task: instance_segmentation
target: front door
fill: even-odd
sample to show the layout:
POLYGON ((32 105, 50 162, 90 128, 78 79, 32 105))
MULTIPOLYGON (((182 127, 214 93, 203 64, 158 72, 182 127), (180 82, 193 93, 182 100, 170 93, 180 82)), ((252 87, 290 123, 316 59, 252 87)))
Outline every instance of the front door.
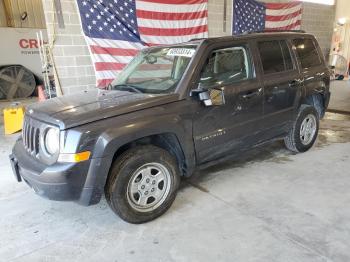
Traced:
POLYGON ((205 63, 202 67, 200 78, 198 84, 205 89, 220 88, 224 91, 225 104, 220 106, 205 106, 202 102, 194 100, 198 104, 193 123, 193 131, 198 163, 202 163, 216 159, 233 151, 241 149, 253 144, 259 139, 258 135, 262 125, 263 109, 263 91, 260 81, 256 78, 253 61, 250 52, 249 44, 231 45, 233 44, 218 48, 213 48, 209 53, 205 63))

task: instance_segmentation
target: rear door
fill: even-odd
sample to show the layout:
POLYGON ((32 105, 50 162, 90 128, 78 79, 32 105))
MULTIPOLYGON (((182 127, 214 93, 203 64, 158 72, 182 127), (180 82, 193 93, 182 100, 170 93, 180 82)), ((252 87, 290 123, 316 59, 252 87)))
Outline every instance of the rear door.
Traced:
POLYGON ((206 107, 203 103, 197 100, 192 101, 197 104, 197 111, 193 120, 193 132, 197 156, 197 160, 201 163, 216 159, 227 154, 227 153, 247 147, 255 143, 259 136, 262 124, 263 112, 263 95, 261 83, 257 78, 255 72, 255 67, 251 55, 251 49, 249 44, 245 43, 229 43, 225 45, 221 44, 208 50, 207 57, 204 64, 201 67, 201 73, 197 83, 206 89, 217 88, 224 90, 225 104, 220 106, 210 106, 206 107))
POLYGON ((298 92, 301 92, 301 87, 302 83, 295 57, 291 51, 291 44, 288 40, 278 39, 269 39, 267 40, 257 42, 258 51, 260 58, 262 79, 264 88, 264 139, 268 139, 279 136, 287 132, 290 127, 293 117, 294 110, 297 99, 298 92))

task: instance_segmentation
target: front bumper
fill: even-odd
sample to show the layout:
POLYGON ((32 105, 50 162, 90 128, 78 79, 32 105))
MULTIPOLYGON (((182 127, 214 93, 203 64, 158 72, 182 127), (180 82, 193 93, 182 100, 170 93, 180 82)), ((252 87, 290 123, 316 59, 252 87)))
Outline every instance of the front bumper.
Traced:
POLYGON ((13 171, 18 182, 25 181, 35 192, 41 196, 51 200, 64 201, 75 201, 83 205, 89 205, 98 203, 103 192, 103 186, 101 187, 96 179, 98 172, 98 168, 101 164, 102 159, 90 159, 90 160, 78 163, 56 163, 52 165, 46 165, 40 162, 34 157, 28 154, 23 146, 22 139, 18 139, 10 156, 10 160, 13 171))

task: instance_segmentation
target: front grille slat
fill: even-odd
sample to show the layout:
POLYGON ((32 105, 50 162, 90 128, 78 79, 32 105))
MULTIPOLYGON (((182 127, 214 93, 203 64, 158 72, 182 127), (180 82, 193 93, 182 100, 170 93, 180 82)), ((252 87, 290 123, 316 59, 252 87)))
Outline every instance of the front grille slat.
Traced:
POLYGON ((28 129, 28 125, 26 122, 25 132, 24 137, 25 135, 25 145, 27 148, 28 138, 28 133, 27 135, 28 129))
POLYGON ((34 129, 30 126, 29 125, 28 138, 29 138, 28 141, 28 151, 31 152, 32 150, 31 151, 32 137, 32 129, 34 129))
POLYGON ((27 123, 25 121, 23 124, 22 133, 23 143, 25 147, 26 143, 26 134, 25 136, 26 131, 26 127, 27 123))
POLYGON ((29 147, 31 154, 34 150, 34 137, 35 131, 34 127, 31 127, 30 132, 30 145, 29 147))
POLYGON ((26 119, 23 125, 22 135, 23 137, 23 144, 26 150, 30 153, 35 156, 38 156, 39 152, 39 147, 40 141, 39 143, 40 135, 40 126, 33 123, 28 119, 26 119))
POLYGON ((29 140, 30 142, 30 137, 29 130, 30 132, 30 127, 29 122, 26 129, 26 145, 25 145, 27 150, 28 150, 29 140))
POLYGON ((34 150, 36 156, 39 152, 39 144, 40 130, 37 128, 36 128, 34 136, 34 150))

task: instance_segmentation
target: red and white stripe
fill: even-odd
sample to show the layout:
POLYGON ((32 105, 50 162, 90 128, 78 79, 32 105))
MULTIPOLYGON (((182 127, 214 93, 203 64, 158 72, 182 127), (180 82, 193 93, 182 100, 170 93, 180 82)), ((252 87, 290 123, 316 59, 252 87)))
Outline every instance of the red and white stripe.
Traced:
MULTIPOLYGON (((95 71, 97 80, 97 86, 101 87, 105 86, 117 77, 118 73, 124 68, 137 53, 141 49, 148 46, 172 44, 185 42, 195 38, 204 38, 208 37, 208 30, 207 19, 208 15, 207 8, 207 0, 136 0, 137 21, 141 39, 145 44, 114 40, 91 38, 86 38, 88 42, 95 67, 95 71)), ((141 71, 140 77, 145 77, 149 76, 146 69, 143 75, 141 71)), ((165 72, 160 69, 159 73, 160 77, 165 72)))
POLYGON ((138 26, 141 36, 141 40, 150 45, 154 45, 171 44, 181 42, 185 42, 195 38, 201 38, 208 37, 207 12, 207 0, 144 0, 140 1, 136 1, 137 17, 138 26))
POLYGON ((143 44, 126 41, 92 38, 86 37, 87 42, 90 47, 91 56, 94 63, 95 73, 98 88, 99 87, 103 87, 107 85, 114 80, 120 71, 124 68, 126 64, 130 62, 133 57, 145 46, 141 45, 143 44))
POLYGON ((300 30, 301 26, 302 12, 302 2, 291 2, 289 3, 265 3, 266 9, 266 15, 265 30, 300 30))

